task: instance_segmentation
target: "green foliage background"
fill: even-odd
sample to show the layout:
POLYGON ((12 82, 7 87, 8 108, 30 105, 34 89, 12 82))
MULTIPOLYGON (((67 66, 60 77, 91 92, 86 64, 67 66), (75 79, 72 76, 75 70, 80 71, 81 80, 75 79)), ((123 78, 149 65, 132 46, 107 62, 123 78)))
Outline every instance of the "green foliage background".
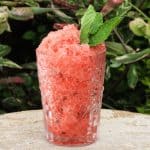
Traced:
MULTIPOLYGON (((0 0, 0 113, 10 112, 31 109, 37 109, 41 108, 41 103, 38 85, 35 54, 35 50, 44 36, 50 31, 53 30, 54 23, 80 23, 80 19, 89 4, 89 0, 63 0, 63 2, 55 0, 53 2, 50 0, 16 0, 10 1, 0 0), (17 81, 13 77, 19 78, 17 81)), ((105 82, 105 89, 103 101, 103 107, 105 108, 118 109, 150 114, 150 38, 150 20, 148 16, 150 16, 150 4, 149 0, 130 1, 126 0, 119 8, 117 8, 105 17, 105 20, 120 14, 126 12, 124 19, 118 27, 114 30, 109 38, 106 42, 107 48, 107 62, 105 82)), ((94 0, 91 2, 99 11, 107 0, 94 0)))

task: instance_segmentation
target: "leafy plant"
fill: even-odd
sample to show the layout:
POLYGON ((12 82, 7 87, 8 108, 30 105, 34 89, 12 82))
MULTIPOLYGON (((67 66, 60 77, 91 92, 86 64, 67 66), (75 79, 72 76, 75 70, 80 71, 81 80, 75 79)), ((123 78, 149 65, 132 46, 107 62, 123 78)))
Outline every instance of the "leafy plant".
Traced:
MULTIPOLYGON (((28 109, 36 109, 41 108, 40 97, 37 79, 35 60, 35 50, 41 40, 50 30, 54 30, 52 26, 56 23, 74 23, 82 25, 81 29, 84 34, 81 38, 85 43, 91 42, 91 45, 95 45, 100 42, 101 42, 107 38, 105 30, 107 30, 108 19, 124 15, 124 17, 120 22, 120 18, 117 17, 116 21, 110 21, 116 25, 119 21, 120 23, 113 31, 106 42, 107 50, 107 63, 105 81, 105 89, 103 103, 103 107, 108 108, 126 110, 150 114, 150 108, 149 104, 150 98, 150 60, 149 62, 150 52, 149 46, 150 42, 149 27, 150 20, 149 15, 149 0, 140 1, 126 0, 118 7, 114 2, 121 2, 123 1, 104 0, 100 1, 96 0, 91 1, 87 0, 36 0, 9 1, 11 0, 5 1, 0 1, 0 79, 0 113, 16 111, 28 109), (102 20, 100 13, 90 13, 86 16, 90 19, 87 23, 83 18, 80 23, 80 19, 86 11, 89 4, 92 4, 97 11, 101 11, 104 16, 102 20), (10 58, 21 65, 22 67, 9 60, 10 58), (11 70, 7 68, 11 66, 11 70), (113 5, 109 4, 113 2, 113 5), (17 68, 23 68, 21 69, 15 69, 17 68), (95 16, 94 19, 91 17, 95 16)), ((109 34, 111 30, 107 33, 109 34)))
POLYGON ((11 49, 9 46, 0 44, 0 67, 4 67, 17 68, 21 68, 21 67, 12 61, 8 59, 4 58, 3 57, 8 54, 10 54, 8 53, 12 50, 11 49))

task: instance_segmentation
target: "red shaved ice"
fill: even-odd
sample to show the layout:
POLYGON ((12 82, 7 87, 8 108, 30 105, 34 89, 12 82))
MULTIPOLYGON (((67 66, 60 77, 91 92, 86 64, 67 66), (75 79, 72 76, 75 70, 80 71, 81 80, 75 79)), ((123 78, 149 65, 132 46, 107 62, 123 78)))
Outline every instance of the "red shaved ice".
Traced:
POLYGON ((80 44, 80 32, 75 25, 67 25, 62 29, 57 31, 51 32, 44 38, 39 46, 36 51, 37 56, 38 74, 41 93, 44 113, 44 116, 48 140, 56 144, 63 145, 81 145, 93 143, 96 139, 96 135, 97 125, 99 121, 101 102, 103 90, 104 75, 105 65, 105 43, 91 48, 88 44, 80 44))

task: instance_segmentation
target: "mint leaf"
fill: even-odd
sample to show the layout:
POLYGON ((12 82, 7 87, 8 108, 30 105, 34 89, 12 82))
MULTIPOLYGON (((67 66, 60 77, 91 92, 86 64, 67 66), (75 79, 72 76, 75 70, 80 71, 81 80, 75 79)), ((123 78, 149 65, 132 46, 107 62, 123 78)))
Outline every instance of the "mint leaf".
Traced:
POLYGON ((81 32, 80 37, 81 43, 89 43, 89 40, 90 34, 94 34, 98 31, 99 27, 103 24, 103 18, 102 13, 100 13, 96 12, 93 6, 91 5, 90 4, 87 10, 81 20, 81 32))
POLYGON ((103 42, 107 39, 114 28, 121 22, 122 18, 121 16, 115 17, 111 19, 106 21, 103 24, 103 18, 102 13, 100 13, 96 12, 93 6, 91 5, 90 4, 87 10, 84 14, 84 15, 81 19, 81 23, 80 38, 80 42, 82 43, 86 43, 90 45, 91 46, 95 46, 102 43, 103 42))
POLYGON ((103 17, 102 13, 96 12, 96 15, 94 19, 92 25, 91 23, 90 34, 94 34, 98 31, 99 27, 103 24, 103 17))
POLYGON ((89 43, 89 34, 91 26, 95 18, 96 14, 96 13, 93 6, 91 5, 90 5, 84 15, 81 19, 81 32, 80 37, 81 43, 89 43))
POLYGON ((89 44, 89 45, 94 46, 95 46, 103 42, 107 39, 114 28, 121 22, 122 18, 123 17, 115 17, 103 23, 99 28, 98 32, 90 37, 89 44))

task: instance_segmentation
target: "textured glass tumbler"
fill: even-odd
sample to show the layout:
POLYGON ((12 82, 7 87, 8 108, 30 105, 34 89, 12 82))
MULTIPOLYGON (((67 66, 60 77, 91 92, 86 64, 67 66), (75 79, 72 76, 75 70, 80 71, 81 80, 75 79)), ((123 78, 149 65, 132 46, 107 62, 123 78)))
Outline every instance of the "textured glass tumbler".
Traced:
POLYGON ((44 118, 47 138, 50 142, 58 145, 71 146, 78 146, 87 145, 92 143, 96 141, 97 135, 97 128, 100 117, 101 102, 103 93, 103 88, 105 64, 105 45, 103 44, 99 46, 100 50, 96 50, 92 49, 90 53, 80 53, 80 50, 75 53, 66 53, 60 56, 61 55, 56 54, 54 59, 51 53, 47 51, 36 51, 37 57, 38 75, 41 93, 44 114, 44 118))

